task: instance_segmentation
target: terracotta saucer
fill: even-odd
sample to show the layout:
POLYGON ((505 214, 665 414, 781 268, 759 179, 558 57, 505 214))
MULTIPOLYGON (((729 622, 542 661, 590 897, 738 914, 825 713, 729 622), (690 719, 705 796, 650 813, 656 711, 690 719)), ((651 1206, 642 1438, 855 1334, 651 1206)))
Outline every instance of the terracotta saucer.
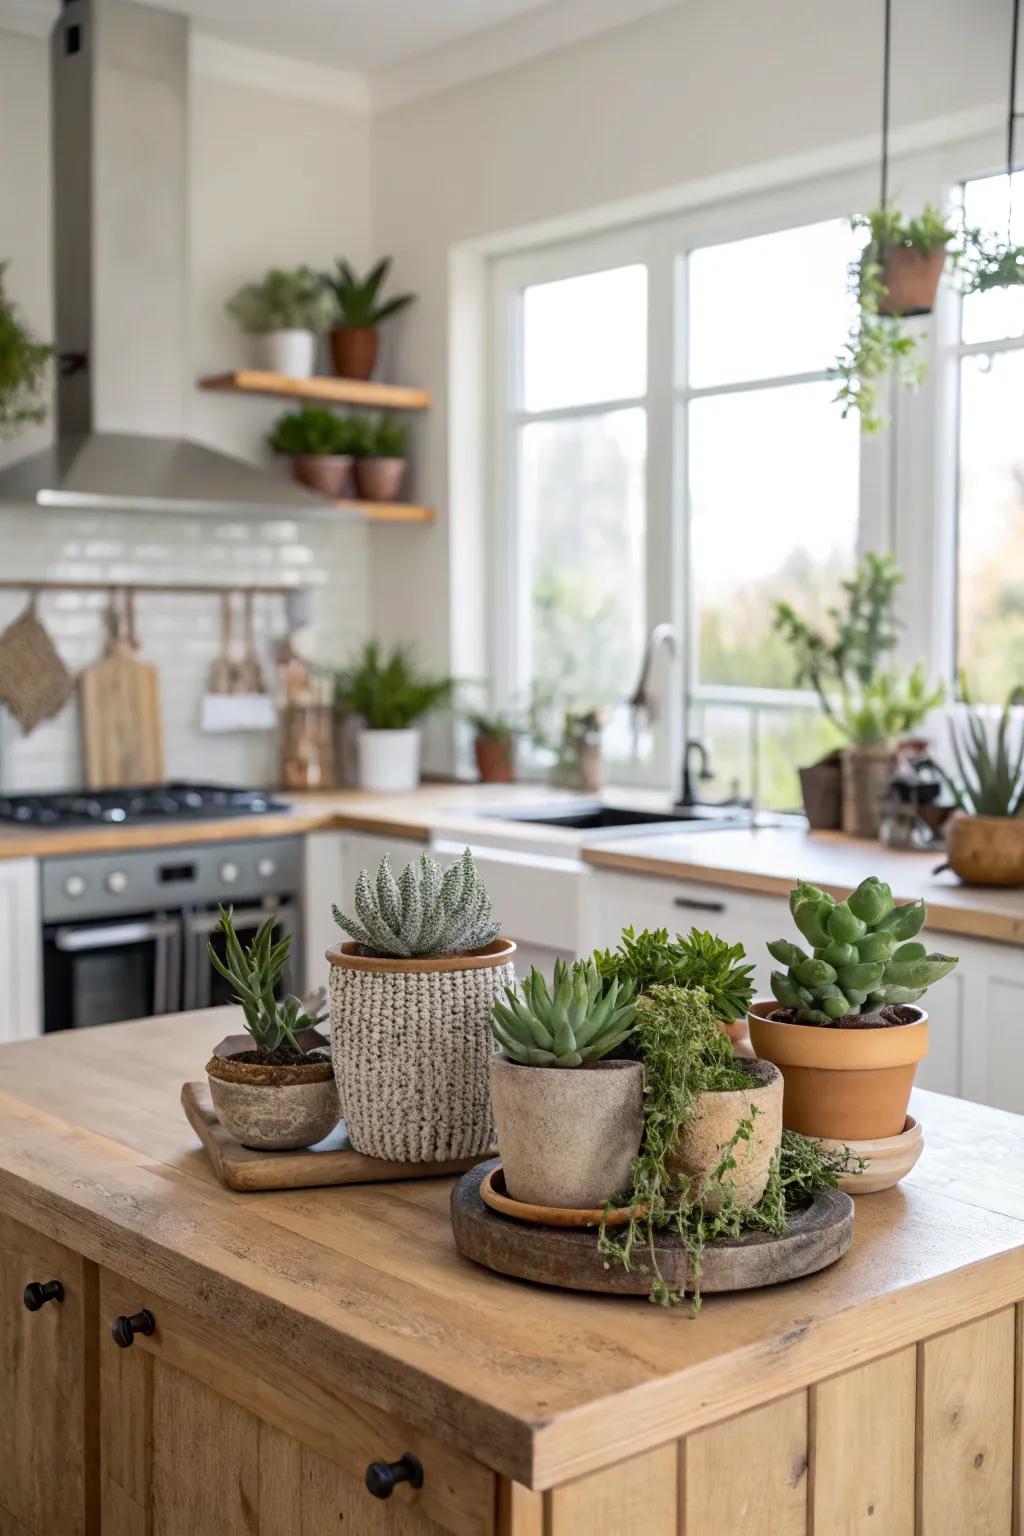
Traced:
POLYGON ((908 1116, 903 1131, 896 1136, 848 1142, 822 1138, 822 1145, 838 1151, 846 1144, 852 1153, 864 1159, 867 1165, 861 1173, 842 1175, 839 1181, 839 1188, 852 1195, 862 1195, 878 1192, 892 1187, 910 1172, 920 1157, 924 1144, 922 1128, 913 1117, 908 1116))
MULTIPOLYGON (((603 1208, 580 1209, 540 1206, 514 1200, 507 1193, 502 1165, 498 1163, 484 1175, 478 1192, 486 1205, 498 1213, 523 1222, 558 1228, 598 1227, 606 1217, 603 1208)), ((609 1228, 626 1224, 630 1219, 631 1207, 614 1208, 607 1213, 606 1224, 609 1228)))

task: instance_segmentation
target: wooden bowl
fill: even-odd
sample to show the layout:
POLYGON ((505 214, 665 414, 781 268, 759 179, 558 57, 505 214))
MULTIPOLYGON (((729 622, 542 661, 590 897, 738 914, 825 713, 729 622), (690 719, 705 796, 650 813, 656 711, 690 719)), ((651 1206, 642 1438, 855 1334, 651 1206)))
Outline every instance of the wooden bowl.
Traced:
POLYGON ((840 1177, 839 1188, 854 1196, 878 1192, 892 1187, 910 1172, 920 1157, 924 1144, 922 1128, 913 1117, 908 1116, 903 1132, 896 1136, 866 1140, 846 1142, 822 1138, 822 1145, 834 1150, 842 1150, 843 1146, 848 1146, 851 1152, 865 1160, 867 1167, 859 1174, 846 1174, 840 1177))
POLYGON ((523 1222, 558 1228, 597 1228, 604 1220, 607 1227, 617 1227, 628 1223, 632 1208, 625 1207, 612 1209, 606 1214, 602 1208, 580 1209, 540 1206, 514 1200, 507 1193, 502 1166, 500 1162, 485 1174, 479 1189, 480 1196, 486 1205, 498 1213, 523 1222))

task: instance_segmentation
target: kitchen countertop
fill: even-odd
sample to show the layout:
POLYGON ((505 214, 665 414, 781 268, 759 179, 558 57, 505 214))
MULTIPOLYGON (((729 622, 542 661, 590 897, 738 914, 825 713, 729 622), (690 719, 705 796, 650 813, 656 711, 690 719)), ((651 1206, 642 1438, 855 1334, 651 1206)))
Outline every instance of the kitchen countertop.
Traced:
POLYGON ((199 1077, 211 1044, 235 1025, 233 1009, 79 1031, 0 1047, 0 1209, 218 1329, 229 1316, 238 1335, 306 1375, 424 1427, 492 1468, 532 1487, 547 1488, 733 1415, 1019 1300, 1024 1293, 1024 1120, 1006 1113, 922 1092, 911 1106, 928 1130, 924 1157, 902 1187, 857 1201, 854 1247, 836 1266, 802 1281, 753 1293, 707 1297, 699 1319, 651 1307, 644 1299, 587 1297, 508 1281, 457 1257, 448 1219, 449 1179, 257 1195, 231 1193, 219 1186, 178 1104, 182 1079, 199 1077))

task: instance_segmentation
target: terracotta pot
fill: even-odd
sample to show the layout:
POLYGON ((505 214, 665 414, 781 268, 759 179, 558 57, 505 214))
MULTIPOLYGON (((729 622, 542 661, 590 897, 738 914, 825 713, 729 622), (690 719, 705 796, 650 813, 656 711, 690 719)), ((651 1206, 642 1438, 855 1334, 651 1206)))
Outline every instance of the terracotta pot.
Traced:
POLYGON ((971 816, 957 810, 944 826, 948 861, 955 873, 966 883, 990 886, 1024 886, 1024 817, 971 816))
POLYGON ((839 830, 842 819, 842 769, 840 753, 834 752, 809 767, 799 769, 799 776, 805 813, 811 830, 839 830))
POLYGON ((367 500, 379 502, 392 502, 396 500, 401 490, 408 462, 403 458, 379 457, 359 457, 355 465, 355 477, 360 496, 367 500))
POLYGON ((496 1141, 491 1110, 489 1064, 496 1049, 489 1023, 493 1003, 514 980, 515 943, 500 937, 477 953, 400 960, 366 955, 353 942, 326 953, 331 966, 330 989, 332 1052, 340 1100, 353 1148, 367 1155, 412 1163, 447 1161, 489 1153, 496 1141))
POLYGON ((510 783, 516 781, 515 742, 513 738, 478 735, 474 739, 475 760, 481 781, 487 783, 510 783))
POLYGON ((502 1056, 493 1056, 490 1071, 491 1097, 506 1188, 512 1199, 540 1206, 576 1209, 598 1207, 630 1186, 633 1160, 639 1150, 643 1129, 643 1065, 638 1062, 605 1060, 575 1069, 523 1066, 502 1056))
POLYGON ((222 1126, 242 1145, 261 1150, 285 1151, 312 1146, 330 1134, 341 1117, 337 1089, 331 1064, 327 1062, 281 1068, 262 1067, 214 1054, 206 1068, 212 1101, 222 1126))
POLYGON ((911 247, 895 246, 885 249, 882 264, 883 268, 882 281, 886 292, 879 303, 879 313, 883 315, 929 315, 933 309, 938 285, 946 260, 947 252, 944 246, 925 254, 911 247))
POLYGON ((772 1021, 768 1016, 781 1006, 774 1000, 755 1001, 748 1014, 751 1041, 757 1056, 777 1064, 784 1077, 783 1125, 808 1136, 851 1142, 899 1135, 905 1126, 909 1097, 919 1061, 928 1053, 928 1016, 924 1010, 915 1007, 916 1021, 882 1028, 846 1029, 772 1021))
POLYGON ((333 367, 336 375, 349 379, 366 380, 371 379, 377 359, 379 336, 377 328, 345 326, 330 331, 330 344, 333 367))
POLYGON ((877 838, 881 824, 882 804, 897 764, 897 755, 889 745, 846 748, 842 753, 842 831, 849 835, 867 838, 877 838))
POLYGON ((332 499, 342 499, 346 493, 353 462, 352 457, 347 455, 296 455, 293 460, 293 471, 295 479, 317 492, 332 499))
MULTIPOLYGON (((782 1134, 783 1081, 779 1070, 768 1061, 736 1061, 735 1065, 751 1079, 749 1089, 699 1095, 696 1111, 680 1138, 675 1151, 666 1162, 672 1176, 689 1175, 694 1193, 716 1168, 740 1124, 756 1108, 751 1137, 738 1143, 734 1153, 737 1167, 723 1175, 722 1187, 732 1187, 739 1205, 755 1205, 765 1192, 772 1159, 782 1134)), ((723 1197, 722 1190, 713 1190, 704 1198, 704 1207, 712 1212, 720 1208, 723 1197)))

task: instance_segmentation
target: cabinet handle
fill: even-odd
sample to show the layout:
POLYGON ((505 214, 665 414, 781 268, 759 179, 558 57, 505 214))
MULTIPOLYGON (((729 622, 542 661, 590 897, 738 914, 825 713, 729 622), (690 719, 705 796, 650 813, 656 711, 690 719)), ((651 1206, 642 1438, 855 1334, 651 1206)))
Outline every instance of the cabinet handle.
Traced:
POLYGON ((365 1479, 367 1488, 374 1497, 384 1500, 390 1498, 396 1485, 402 1482, 408 1482, 416 1491, 423 1486, 424 1476, 422 1465, 416 1456, 407 1451, 400 1460, 390 1463, 378 1461, 372 1462, 367 1469, 365 1479))
POLYGON ((27 1284, 24 1290, 23 1299, 25 1307, 30 1311, 34 1312, 39 1310, 49 1301, 64 1302, 64 1289, 62 1284, 58 1279, 47 1282, 34 1281, 27 1284))
POLYGON ((713 900, 704 900, 681 896, 676 896, 673 901, 674 906, 681 909, 720 914, 725 912, 726 908, 724 902, 713 900))
POLYGON ((150 1335, 154 1333, 156 1325, 154 1317, 146 1308, 131 1316, 120 1315, 115 1319, 111 1327, 111 1336, 118 1347, 127 1348, 131 1346, 136 1334, 150 1335))

